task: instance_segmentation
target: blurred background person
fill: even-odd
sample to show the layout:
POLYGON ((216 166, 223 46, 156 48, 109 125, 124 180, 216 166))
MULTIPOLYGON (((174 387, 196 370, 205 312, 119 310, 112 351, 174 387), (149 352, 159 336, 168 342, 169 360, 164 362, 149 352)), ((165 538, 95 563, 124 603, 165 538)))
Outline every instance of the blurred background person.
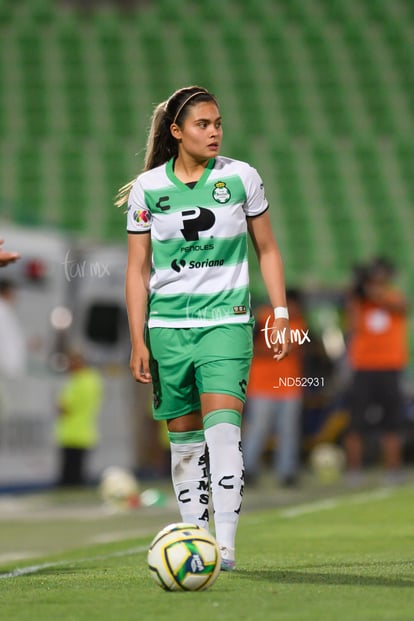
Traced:
POLYGON ((349 303, 349 326, 348 355, 352 376, 349 393, 350 423, 345 439, 350 482, 359 482, 363 465, 363 437, 367 432, 369 418, 367 414, 370 408, 375 407, 379 409, 376 426, 380 431, 384 466, 387 471, 387 480, 390 482, 399 480, 401 476, 402 456, 401 429, 403 419, 404 397, 402 386, 402 373, 408 363, 407 302, 405 295, 393 282, 396 271, 392 262, 384 258, 377 258, 357 270, 355 282, 349 303))
POLYGON ((8 279, 1 279, 0 282, 0 418, 6 416, 8 412, 7 382, 17 378, 23 374, 26 368, 26 344, 23 330, 17 317, 14 305, 16 294, 16 288, 14 282, 8 279))
POLYGON ((98 370, 88 365, 83 355, 78 351, 72 351, 69 355, 69 377, 58 398, 58 419, 56 425, 56 437, 60 450, 60 457, 58 485, 64 487, 85 485, 87 481, 87 457, 98 441, 98 418, 102 402, 102 380, 98 370))
MULTIPOLYGON (((248 482, 254 483, 261 469, 263 454, 271 438, 275 444, 273 448, 273 470, 276 478, 282 486, 292 486, 297 483, 299 466, 299 453, 301 434, 301 416, 303 401, 303 389, 299 384, 303 375, 303 347, 293 339, 291 352, 288 357, 281 361, 274 360, 273 350, 268 347, 265 336, 266 322, 273 312, 271 307, 263 306, 257 311, 254 345, 254 352, 247 394, 247 416, 243 444, 244 449, 246 478, 248 482)), ((291 333, 297 330, 297 334, 302 335, 306 328, 299 291, 295 289, 287 289, 287 300, 291 333)))
POLYGON ((0 240, 0 267, 4 267, 20 258, 20 255, 16 252, 9 251, 3 250, 2 246, 4 242, 3 240, 0 240))

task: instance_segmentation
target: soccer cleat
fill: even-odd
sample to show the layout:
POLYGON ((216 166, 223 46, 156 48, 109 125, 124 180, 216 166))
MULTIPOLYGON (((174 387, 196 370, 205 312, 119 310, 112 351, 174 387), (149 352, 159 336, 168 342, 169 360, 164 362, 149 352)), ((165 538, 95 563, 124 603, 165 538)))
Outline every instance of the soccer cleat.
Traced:
POLYGON ((221 562, 221 571, 233 571, 235 568, 234 551, 227 548, 223 546, 220 546, 221 562))
POLYGON ((233 571, 235 568, 235 562, 234 560, 222 559, 221 562, 221 570, 224 571, 233 571))

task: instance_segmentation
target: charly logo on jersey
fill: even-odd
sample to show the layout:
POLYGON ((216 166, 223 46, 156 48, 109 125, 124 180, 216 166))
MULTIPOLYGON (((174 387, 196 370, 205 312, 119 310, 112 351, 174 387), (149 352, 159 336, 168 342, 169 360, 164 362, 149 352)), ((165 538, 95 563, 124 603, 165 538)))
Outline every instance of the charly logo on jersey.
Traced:
POLYGON ((212 193, 213 199, 217 202, 221 204, 225 204, 229 201, 231 197, 231 193, 227 186, 225 182, 219 181, 214 184, 214 189, 212 193))
POLYGON ((170 198, 169 196, 160 196, 155 206, 162 211, 166 211, 170 209, 171 205, 167 202, 171 199, 170 198))
POLYGON ((141 225, 142 226, 149 226, 151 222, 151 214, 149 210, 145 209, 138 209, 134 211, 133 217, 134 221, 141 225))

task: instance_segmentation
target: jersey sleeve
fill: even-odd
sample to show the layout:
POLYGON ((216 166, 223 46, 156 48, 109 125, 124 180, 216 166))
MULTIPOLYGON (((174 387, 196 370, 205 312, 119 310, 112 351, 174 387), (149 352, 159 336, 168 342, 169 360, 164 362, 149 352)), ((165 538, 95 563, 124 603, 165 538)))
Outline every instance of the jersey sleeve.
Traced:
POLYGON ((134 184, 129 195, 128 201, 127 222, 127 229, 128 233, 142 233, 149 232, 151 228, 152 214, 145 202, 144 190, 139 179, 134 184))
POLYGON ((254 217, 262 214, 268 209, 269 205, 265 195, 263 181, 255 168, 249 166, 247 170, 244 184, 246 193, 246 200, 244 205, 244 209, 246 216, 254 217))

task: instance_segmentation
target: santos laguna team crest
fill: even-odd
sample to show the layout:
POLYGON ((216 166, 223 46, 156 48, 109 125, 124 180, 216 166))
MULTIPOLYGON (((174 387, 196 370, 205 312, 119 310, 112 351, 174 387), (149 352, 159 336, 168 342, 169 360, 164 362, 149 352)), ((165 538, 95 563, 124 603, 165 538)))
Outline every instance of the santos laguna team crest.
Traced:
POLYGON ((212 194, 215 201, 221 204, 227 203, 231 197, 231 193, 224 181, 219 181, 214 184, 214 189, 212 194))

